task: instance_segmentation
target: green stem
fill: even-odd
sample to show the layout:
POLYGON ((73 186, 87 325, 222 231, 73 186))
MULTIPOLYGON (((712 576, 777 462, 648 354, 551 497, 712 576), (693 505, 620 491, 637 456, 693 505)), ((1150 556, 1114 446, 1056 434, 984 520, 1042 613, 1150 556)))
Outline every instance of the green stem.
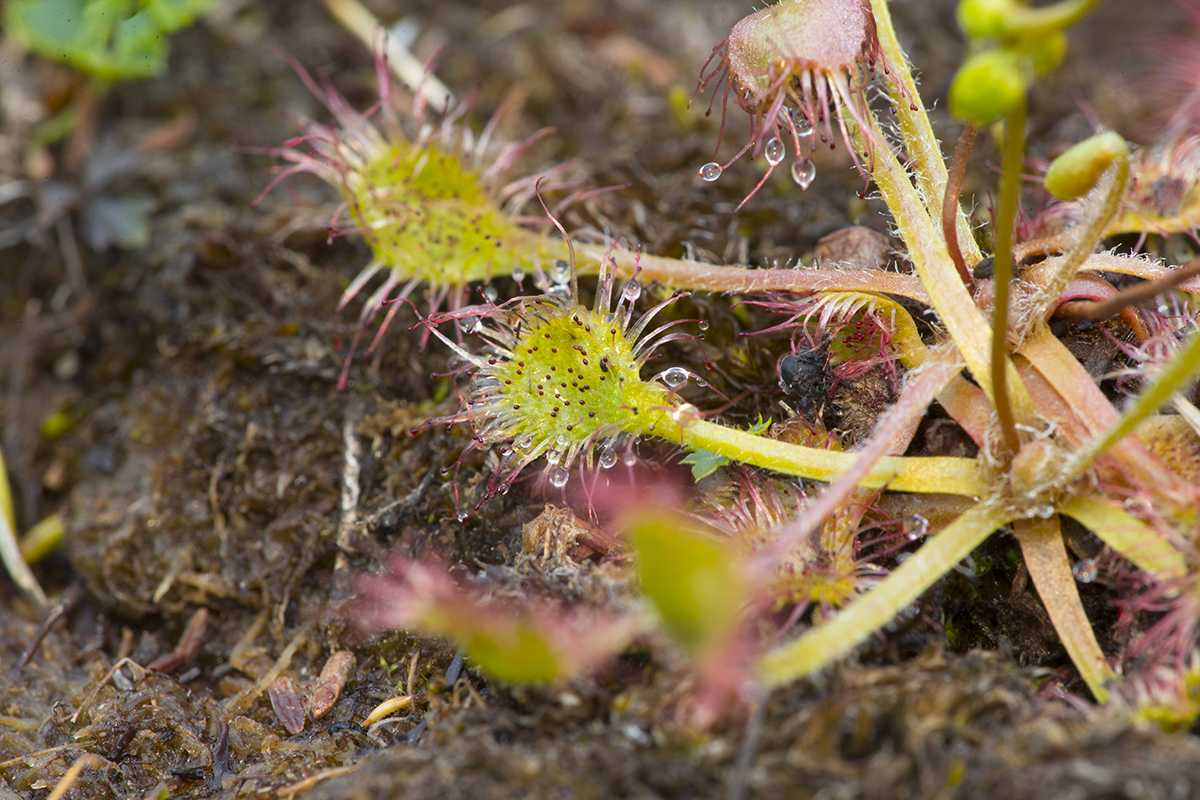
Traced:
MULTIPOLYGON (((831 483, 854 466, 859 456, 855 453, 826 450, 795 445, 698 419, 686 419, 686 411, 655 410, 651 427, 641 427, 639 432, 650 432, 657 436, 741 462, 783 473, 831 483)), ((885 457, 880 459, 858 484, 864 487, 926 493, 940 493, 980 496, 984 493, 984 481, 978 465, 973 459, 946 457, 885 457)))
POLYGON ((1132 432, 1139 422, 1154 413, 1170 399, 1171 395, 1183 388, 1195 375, 1200 366, 1200 330, 1192 332, 1185 345, 1171 360, 1167 365, 1155 373, 1149 385, 1125 411, 1114 425, 1084 449, 1072 465, 1070 477, 1076 477, 1101 454, 1132 432))
POLYGON ((976 548, 995 530, 1010 521, 1010 515, 1001 510, 978 505, 967 511, 947 527, 932 537, 877 586, 824 624, 807 632, 798 639, 775 648, 764 656, 758 670, 761 682, 768 687, 781 685, 820 669, 846 653, 887 623, 976 548))
POLYGON ((1007 118, 1005 133, 1002 182, 996 222, 996 248, 994 256, 994 305, 992 331, 990 370, 994 402, 1005 441, 1011 453, 1016 453, 1020 446, 1012 407, 1010 403, 1007 380, 1008 365, 1007 340, 1010 287, 1013 269, 1011 247, 1023 162, 1026 103, 1023 97, 1007 118))
POLYGON ((1004 32, 1013 38, 1030 39, 1036 38, 1060 31, 1073 24, 1091 11, 1101 0, 1064 0, 1054 5, 1036 8, 1013 3, 1004 15, 1004 32))

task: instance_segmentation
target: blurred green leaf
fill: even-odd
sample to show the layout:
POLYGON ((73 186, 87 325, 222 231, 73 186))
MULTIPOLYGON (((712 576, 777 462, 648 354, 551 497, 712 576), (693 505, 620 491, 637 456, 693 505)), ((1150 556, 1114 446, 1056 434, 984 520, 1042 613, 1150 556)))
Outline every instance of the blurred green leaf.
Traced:
POLYGON ((14 37, 39 54, 61 61, 102 79, 111 80, 152 76, 161 71, 166 62, 168 34, 192 22, 212 4, 213 0, 14 0, 6 5, 4 15, 5 27, 14 37))
POLYGON ((721 639, 734 623, 745 597, 745 590, 736 567, 732 549, 687 527, 681 518, 661 516, 640 520, 631 527, 630 538, 638 554, 638 564, 643 591, 655 605, 668 632, 687 650, 696 652, 721 639))
POLYGON ((496 678, 511 683, 549 683, 559 676, 558 663, 539 634, 527 626, 521 626, 501 639, 485 632, 475 632, 464 640, 467 653, 481 669, 496 678))

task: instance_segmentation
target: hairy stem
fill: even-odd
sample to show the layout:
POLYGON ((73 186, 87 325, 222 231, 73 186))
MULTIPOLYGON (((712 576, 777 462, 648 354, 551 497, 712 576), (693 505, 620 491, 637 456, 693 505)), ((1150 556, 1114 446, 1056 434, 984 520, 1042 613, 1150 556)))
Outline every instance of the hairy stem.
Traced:
MULTIPOLYGON (((642 431, 741 462, 783 473, 831 483, 853 468, 859 459, 859 454, 805 447, 784 442, 698 419, 686 419, 678 409, 672 411, 656 410, 652 427, 642 431)), ((858 485, 869 488, 886 488, 898 491, 956 494, 978 496, 983 493, 984 486, 979 467, 973 459, 946 457, 882 457, 862 478, 858 485)))
MULTIPOLYGON (((907 172, 889 148, 878 148, 873 177, 896 222, 901 237, 907 246, 916 271, 928 293, 930 303, 942 320, 969 368, 983 390, 994 402, 989 364, 988 324, 963 283, 948 253, 940 232, 924 208, 907 172)), ((1014 371, 1012 401, 1022 424, 1033 424, 1035 412, 1014 371)), ((883 136, 876 128, 874 135, 883 136)), ((871 116, 870 121, 877 126, 877 122, 871 116)))
POLYGON ((780 646, 767 653, 759 664, 759 678, 767 686, 778 686, 818 670, 845 654, 892 619, 984 541, 994 531, 1011 520, 1003 510, 977 505, 964 513, 951 524, 931 538, 876 587, 856 600, 826 623, 809 631, 796 640, 780 646))
MULTIPOLYGON (((1130 171, 1130 160, 1128 154, 1114 162, 1110 170, 1116 169, 1107 189, 1103 204, 1087 227, 1079 236, 1074 247, 1065 260, 1060 264, 1053 278, 1040 289, 1031 315, 1023 323, 1023 327, 1041 324, 1053 310, 1059 297, 1080 267, 1093 252, 1104 234, 1105 229, 1118 210, 1127 188, 1130 171)), ((1008 162, 1006 149, 1005 181, 1008 175, 1008 162)))
POLYGON ((1140 569, 1162 580, 1170 580, 1183 577, 1188 570, 1183 554, 1162 535, 1123 510, 1107 503, 1081 496, 1071 499, 1059 508, 1059 512, 1076 520, 1093 532, 1100 539, 1140 569))
POLYGON ((641 278, 658 281, 668 287, 696 291, 729 292, 742 294, 784 291, 807 293, 822 291, 867 291, 907 297, 925 303, 930 299, 919 279, 915 276, 875 269, 837 268, 813 269, 752 269, 740 266, 719 266, 613 249, 612 253, 597 245, 580 245, 578 251, 585 261, 599 263, 607 256, 615 262, 618 272, 631 277, 636 270, 641 278))
MULTIPOLYGON (((887 0, 872 0, 871 4, 881 48, 886 62, 893 72, 892 79, 897 91, 893 98, 905 150, 911 161, 921 196, 926 199, 926 209, 932 218, 941 218, 943 198, 945 194, 948 175, 938 140, 934 133, 921 97, 917 89, 903 49, 900 45, 893 26, 887 0)), ((965 256, 973 262, 979 261, 982 256, 971 234, 969 221, 956 204, 957 228, 965 250, 965 256)))

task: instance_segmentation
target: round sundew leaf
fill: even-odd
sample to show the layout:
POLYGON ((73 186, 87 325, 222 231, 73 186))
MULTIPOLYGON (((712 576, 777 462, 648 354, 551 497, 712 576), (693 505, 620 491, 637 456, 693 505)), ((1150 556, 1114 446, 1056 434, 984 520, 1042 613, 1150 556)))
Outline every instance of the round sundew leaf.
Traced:
POLYGON ((669 405, 664 387, 640 379, 640 362, 616 315, 590 311, 576 303, 546 300, 526 310, 511 356, 485 371, 485 379, 497 381, 495 410, 500 421, 516 440, 530 435, 533 442, 552 442, 557 449, 580 446, 594 439, 598 431, 639 429, 639 417, 648 409, 669 405))

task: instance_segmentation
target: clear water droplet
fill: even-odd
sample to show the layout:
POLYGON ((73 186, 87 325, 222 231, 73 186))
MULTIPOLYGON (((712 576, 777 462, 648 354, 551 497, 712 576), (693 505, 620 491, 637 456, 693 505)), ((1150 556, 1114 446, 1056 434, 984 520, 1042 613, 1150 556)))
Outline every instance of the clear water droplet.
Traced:
POLYGON ((688 403, 684 403, 673 410, 671 416, 674 421, 682 425, 687 425, 694 421, 699 416, 699 409, 695 406, 688 403))
POLYGON ((465 511, 458 511, 456 514, 456 519, 460 522, 464 522, 469 516, 469 512, 465 511))
POLYGON ((554 263, 549 273, 549 277, 552 282, 556 284, 565 284, 569 282, 570 278, 570 267, 568 262, 559 258, 554 263))
POLYGON ((561 434, 556 437, 555 443, 559 449, 564 450, 568 448, 572 441, 571 437, 566 434, 561 434))
POLYGON ((710 326, 709 321, 705 320, 698 320, 698 326, 699 330, 703 332, 708 330, 710 326))
POLYGON ((530 434, 517 441, 514 445, 519 449, 526 450, 532 447, 534 441, 532 434, 530 434))
POLYGON ((525 277, 524 270, 519 266, 512 269, 511 275, 512 279, 518 283, 523 281, 525 277))
POLYGON ((513 449, 509 444, 506 443, 499 446, 498 451, 501 456, 507 456, 512 453, 513 449))
POLYGON ((642 290, 640 285, 635 279, 631 279, 624 284, 622 291, 622 299, 631 302, 636 301, 640 296, 642 290))
POLYGON ((717 180, 721 175, 723 171, 722 167, 716 162, 709 162, 702 166, 698 172, 699 176, 705 181, 710 182, 717 180))
POLYGON ((782 141, 778 137, 774 137, 766 143, 764 153, 768 164, 774 166, 782 162, 786 154, 786 150, 782 141))
POLYGON ((1041 519, 1049 519, 1054 516, 1055 512, 1054 506, 1050 504, 1045 504, 1034 509, 1034 514, 1041 519))
POLYGON ((1085 584, 1094 582, 1098 576, 1099 568, 1097 562, 1093 559, 1085 558, 1075 562, 1071 569, 1073 577, 1079 582, 1085 584))
POLYGON ((479 322, 479 318, 472 316, 467 316, 462 318, 460 323, 463 331, 468 334, 474 332, 479 322))
POLYGON ((612 468, 617 463, 617 455, 615 451, 612 447, 608 447, 600 452, 599 462, 600 466, 604 469, 612 468))
POLYGON ((550 475, 550 481, 553 486, 557 488, 561 488, 567 484, 569 479, 569 471, 564 468, 560 467, 553 470, 550 475))
POLYGON ((816 166, 808 157, 794 162, 791 169, 792 178, 802 189, 806 189, 810 186, 816 175, 816 166))
POLYGON ((803 137, 807 137, 813 135, 813 128, 806 115, 800 109, 792 109, 790 112, 792 117, 792 121, 798 136, 803 137))
POLYGON ((544 454, 547 462, 551 465, 557 465, 561 458, 561 453, 557 450, 553 449, 549 449, 544 454))
POLYGON ((555 284, 548 289, 547 293, 551 295, 567 298, 570 296, 570 287, 565 284, 555 284))
POLYGON ((494 304, 498 297, 498 292, 496 288, 489 284, 483 288, 482 293, 486 301, 494 304))
POLYGON ((916 541, 926 535, 928 531, 929 523, 928 519, 922 515, 918 514, 912 514, 903 521, 901 528, 903 533, 909 541, 916 541))
POLYGON ((687 382, 689 375, 687 371, 679 367, 671 367, 663 372, 661 377, 663 382, 671 389, 677 388, 687 382))
POLYGON ((631 447, 625 451, 622 456, 622 460, 625 466, 632 467, 638 463, 638 457, 631 447))

